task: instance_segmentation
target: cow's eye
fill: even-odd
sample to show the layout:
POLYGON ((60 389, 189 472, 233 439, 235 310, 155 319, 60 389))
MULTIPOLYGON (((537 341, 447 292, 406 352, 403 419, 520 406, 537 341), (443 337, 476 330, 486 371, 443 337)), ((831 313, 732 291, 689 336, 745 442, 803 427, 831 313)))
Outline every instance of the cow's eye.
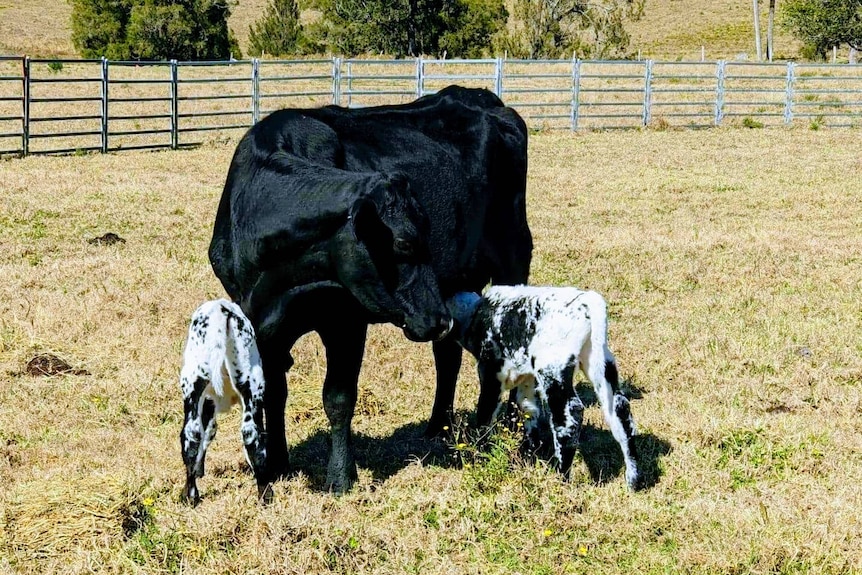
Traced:
POLYGON ((396 255, 404 257, 412 257, 415 253, 415 249, 413 243, 405 239, 398 238, 394 240, 394 250, 396 255))

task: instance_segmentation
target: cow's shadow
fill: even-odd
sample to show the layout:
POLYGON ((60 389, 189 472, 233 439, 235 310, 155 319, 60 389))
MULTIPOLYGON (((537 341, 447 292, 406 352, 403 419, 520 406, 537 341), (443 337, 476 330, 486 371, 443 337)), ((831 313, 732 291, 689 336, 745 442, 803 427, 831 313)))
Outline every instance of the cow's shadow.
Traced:
MULTIPOLYGON (((377 437, 355 432, 353 437, 357 464, 360 469, 371 471, 373 481, 379 484, 414 462, 421 461, 422 465, 442 467, 457 467, 458 463, 450 443, 444 438, 425 438, 424 433, 427 426, 427 421, 409 423, 397 429, 390 435, 383 437, 377 437)), ((325 490, 326 468, 329 456, 329 433, 327 429, 320 429, 297 444, 290 447, 290 457, 291 467, 295 470, 301 470, 309 479, 311 489, 325 490)))
MULTIPOLYGON (((425 466, 448 468, 457 468, 461 465, 450 440, 443 438, 425 438, 424 433, 428 421, 408 423, 387 436, 377 437, 355 432, 354 441, 357 463, 360 468, 371 472, 374 484, 383 482, 414 462, 419 461, 425 466)), ((593 481, 602 485, 623 474, 624 462, 618 445, 608 429, 587 424, 582 430, 579 452, 593 481)), ((308 477, 310 489, 325 491, 326 466, 329 456, 329 434, 327 429, 321 429, 289 448, 293 470, 300 470, 308 477)), ((672 451, 669 443, 651 434, 641 434, 634 438, 641 478, 640 489, 648 489, 657 483, 661 475, 659 459, 672 451)), ((587 406, 595 404, 596 399, 591 386, 578 384, 577 392, 587 406)), ((464 411, 456 414, 456 420, 474 422, 473 413, 464 411)), ((636 390, 630 397, 638 397, 636 390)), ((538 457, 549 457, 546 452, 538 457)))

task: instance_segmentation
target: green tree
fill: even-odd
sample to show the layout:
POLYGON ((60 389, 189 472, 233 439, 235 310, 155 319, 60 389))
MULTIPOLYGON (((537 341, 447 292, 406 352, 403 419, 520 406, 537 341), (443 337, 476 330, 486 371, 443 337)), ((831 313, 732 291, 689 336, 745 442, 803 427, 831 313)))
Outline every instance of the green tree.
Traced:
POLYGON ((570 57, 573 53, 582 58, 621 58, 627 56, 630 37, 625 27, 628 22, 638 20, 643 14, 645 0, 515 0, 514 9, 516 22, 513 31, 503 37, 498 47, 507 51, 511 56, 522 58, 553 58, 570 57))
POLYGON ((226 24, 230 9, 227 0, 72 0, 72 39, 77 50, 86 58, 105 56, 112 59, 178 59, 182 60, 225 59, 231 56, 240 57, 238 43, 226 24))
POLYGON ((809 57, 825 57, 828 50, 834 46, 845 44, 856 50, 862 49, 862 0, 784 0, 781 9, 781 23, 804 43, 804 56, 809 57))
POLYGON ((271 0, 263 16, 249 28, 249 53, 253 56, 259 56, 263 54, 274 56, 281 56, 301 51, 302 38, 302 28, 299 21, 299 11, 296 0, 271 0))
POLYGON ((319 46, 332 52, 349 56, 367 52, 384 53, 396 56, 440 55, 445 50, 452 57, 475 55, 490 49, 490 38, 502 26, 505 19, 503 0, 315 0, 311 6, 321 11, 321 18, 309 28, 309 34, 319 46))
POLYGON ((71 19, 72 37, 73 45, 84 58, 95 58, 104 56, 113 59, 129 59, 130 55, 125 32, 131 12, 131 2, 127 0, 71 0, 72 10, 71 19))
POLYGON ((446 30, 441 37, 439 43, 439 49, 448 56, 467 58, 477 58, 488 55, 493 55, 494 38, 505 28, 508 17, 508 12, 501 0, 463 0, 456 4, 455 11, 446 22, 446 30))

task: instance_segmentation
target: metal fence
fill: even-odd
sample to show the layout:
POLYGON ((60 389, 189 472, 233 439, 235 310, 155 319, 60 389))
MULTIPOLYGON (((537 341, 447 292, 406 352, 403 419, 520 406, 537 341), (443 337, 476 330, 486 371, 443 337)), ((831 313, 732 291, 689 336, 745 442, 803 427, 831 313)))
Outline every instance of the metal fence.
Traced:
POLYGON ((406 102, 454 83, 490 89, 523 115, 531 128, 580 130, 645 127, 706 127, 723 125, 772 126, 806 123, 813 127, 862 126, 862 65, 753 63, 732 61, 695 62, 552 60, 439 60, 435 59, 391 60, 351 59, 217 61, 213 62, 133 62, 98 60, 63 60, 0 56, 0 154, 64 153, 145 148, 175 148, 233 137, 275 109, 333 104, 352 107, 406 102))

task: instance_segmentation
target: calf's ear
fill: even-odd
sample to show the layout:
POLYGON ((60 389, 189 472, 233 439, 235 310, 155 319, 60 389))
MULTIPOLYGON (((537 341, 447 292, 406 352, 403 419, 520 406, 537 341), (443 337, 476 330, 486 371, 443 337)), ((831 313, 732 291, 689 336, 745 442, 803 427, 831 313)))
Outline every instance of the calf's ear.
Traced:
POLYGON ((384 223, 379 214, 377 205, 371 200, 364 198, 359 198, 352 206, 349 213, 354 235, 357 240, 365 246, 380 277, 387 289, 393 288, 397 277, 393 248, 394 236, 392 230, 384 223))

